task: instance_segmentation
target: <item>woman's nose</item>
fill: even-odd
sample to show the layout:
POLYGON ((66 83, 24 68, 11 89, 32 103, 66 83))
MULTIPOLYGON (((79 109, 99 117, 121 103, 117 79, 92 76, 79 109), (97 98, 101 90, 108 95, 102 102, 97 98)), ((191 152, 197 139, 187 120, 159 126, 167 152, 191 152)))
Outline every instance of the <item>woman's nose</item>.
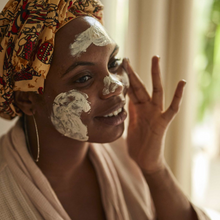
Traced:
POLYGON ((121 81, 115 76, 111 74, 110 74, 106 76, 105 77, 103 81, 103 88, 101 92, 101 97, 104 99, 106 99, 112 96, 116 96, 121 94, 123 91, 124 87, 121 81))

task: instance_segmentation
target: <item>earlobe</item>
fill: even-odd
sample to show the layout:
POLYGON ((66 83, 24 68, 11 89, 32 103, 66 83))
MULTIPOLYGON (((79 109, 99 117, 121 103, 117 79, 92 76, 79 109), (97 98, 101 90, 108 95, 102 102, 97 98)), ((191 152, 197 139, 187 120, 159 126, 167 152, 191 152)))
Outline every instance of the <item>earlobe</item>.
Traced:
POLYGON ((27 92, 17 91, 15 93, 15 103, 20 109, 23 113, 30 116, 34 114, 35 110, 34 111, 34 106, 31 92, 27 92))

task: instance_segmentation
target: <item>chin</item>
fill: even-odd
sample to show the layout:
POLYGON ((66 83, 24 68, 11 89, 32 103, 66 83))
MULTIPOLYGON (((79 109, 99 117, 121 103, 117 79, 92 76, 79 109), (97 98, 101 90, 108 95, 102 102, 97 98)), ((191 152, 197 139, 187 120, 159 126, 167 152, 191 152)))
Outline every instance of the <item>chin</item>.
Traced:
POLYGON ((88 142, 95 143, 110 143, 115 141, 120 138, 123 134, 124 130, 124 123, 122 124, 116 128, 111 129, 106 131, 105 130, 96 132, 96 135, 91 134, 90 136, 89 134, 89 137, 88 142))

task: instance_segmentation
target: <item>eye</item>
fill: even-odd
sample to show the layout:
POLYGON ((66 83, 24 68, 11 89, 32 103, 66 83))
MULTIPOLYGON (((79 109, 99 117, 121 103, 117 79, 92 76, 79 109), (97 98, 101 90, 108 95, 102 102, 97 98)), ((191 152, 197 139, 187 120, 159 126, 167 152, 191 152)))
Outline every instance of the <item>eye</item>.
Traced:
POLYGON ((120 64, 121 59, 115 59, 111 61, 108 65, 108 69, 111 70, 112 70, 112 72, 116 71, 120 64))
POLYGON ((92 77, 90 75, 86 75, 81 77, 74 82, 78 83, 85 83, 91 79, 92 77))

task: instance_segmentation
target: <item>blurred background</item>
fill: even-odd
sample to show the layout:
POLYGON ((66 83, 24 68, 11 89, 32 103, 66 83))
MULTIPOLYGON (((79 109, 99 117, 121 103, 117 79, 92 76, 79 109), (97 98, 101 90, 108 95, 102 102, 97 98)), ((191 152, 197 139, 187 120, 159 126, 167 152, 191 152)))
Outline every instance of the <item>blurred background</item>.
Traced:
MULTIPOLYGON (((129 57, 132 64, 145 83, 149 91, 152 89, 151 84, 150 72, 151 66, 151 57, 154 55, 160 55, 162 76, 165 94, 165 106, 168 107, 170 103, 177 84, 179 80, 184 79, 187 81, 187 85, 180 112, 171 125, 166 137, 166 159, 178 181, 185 192, 192 200, 197 205, 205 208, 207 212, 211 215, 213 220, 220 220, 220 204, 220 0, 110 0, 101 0, 105 6, 105 26, 112 37, 120 46, 119 58, 129 57)), ((0 135, 6 132, 12 125, 14 121, 10 122, 0 119, 0 135)), ((0 5, 1 10, 7 1, 1 0, 0 5)))

